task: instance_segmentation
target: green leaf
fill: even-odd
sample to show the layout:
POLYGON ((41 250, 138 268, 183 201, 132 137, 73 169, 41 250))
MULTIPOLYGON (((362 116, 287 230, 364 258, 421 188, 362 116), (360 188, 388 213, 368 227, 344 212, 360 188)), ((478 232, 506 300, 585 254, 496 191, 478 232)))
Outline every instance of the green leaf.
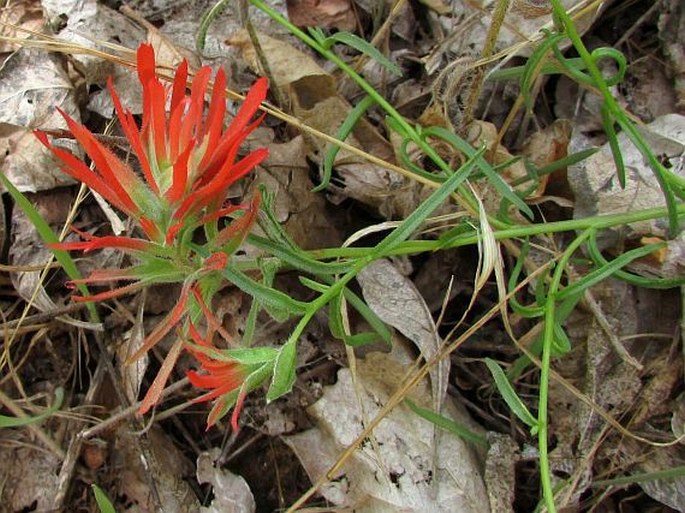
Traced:
POLYGON ((562 326, 558 322, 554 322, 554 336, 552 340, 552 347, 555 352, 557 356, 562 356, 570 352, 572 346, 570 340, 562 326))
POLYGON ((101 513, 117 513, 112 503, 107 496, 103 490, 95 484, 91 485, 95 498, 96 502, 101 513))
MULTIPOLYGON (((613 272, 612 277, 626 282, 636 286, 648 288, 662 289, 673 288, 685 285, 685 276, 679 276, 671 278, 649 278, 618 269, 613 272)), ((588 252, 595 264, 599 267, 608 265, 609 261, 605 259, 598 247, 596 241, 596 233, 587 241, 587 246, 588 252)))
POLYGON ((617 134, 614 123, 614 119, 606 103, 603 103, 600 109, 601 116, 603 127, 605 131, 615 164, 619 183, 622 189, 625 189, 626 183, 626 172, 622 152, 617 138, 617 134))
POLYGON ((308 304, 291 298, 287 295, 274 289, 267 287, 260 283, 250 278, 242 272, 228 265, 228 267, 222 271, 222 275, 229 281, 244 292, 257 299, 263 304, 265 309, 277 320, 286 320, 291 315, 301 315, 307 310, 308 304))
POLYGON ((648 255, 657 250, 665 247, 667 243, 655 243, 628 251, 599 268, 592 271, 582 278, 576 281, 557 293, 556 300, 562 300, 581 292, 611 276, 634 260, 648 255))
POLYGON ((386 57, 375 47, 368 42, 356 35, 348 32, 338 32, 327 37, 323 46, 328 49, 335 42, 343 43, 355 49, 371 58, 385 67, 392 73, 398 75, 402 75, 400 68, 386 57))
POLYGON ((444 128, 440 127, 432 127, 424 129, 422 133, 424 137, 436 137, 450 144, 453 148, 467 156, 470 159, 474 159, 475 163, 492 185, 502 197, 514 205, 531 219, 535 216, 529 206, 523 201, 503 178, 493 170, 492 166, 482 157, 482 152, 478 152, 466 141, 460 138, 455 134, 444 128))
POLYGON ((537 420, 530 412, 526 406, 516 393, 500 366, 493 360, 489 358, 485 358, 485 362, 493 377, 498 390, 509 407, 512 412, 523 422, 531 428, 531 433, 534 434, 538 429, 538 424, 537 420))
POLYGON ((490 447, 486 438, 473 432, 464 426, 458 423, 453 420, 438 414, 431 410, 419 406, 409 399, 405 399, 404 402, 413 412, 436 426, 449 432, 454 435, 459 437, 468 442, 487 448, 490 447))
MULTIPOLYGON (((41 237, 46 244, 59 243, 59 240, 50 227, 26 196, 22 193, 0 171, 0 180, 17 205, 21 208, 34 226, 41 237)), ((63 250, 51 249, 54 256, 71 280, 80 280, 82 277, 74 261, 68 252, 63 250)), ((100 322, 94 303, 88 303, 87 308, 92 322, 100 322)), ((75 283, 82 295, 86 296, 91 295, 86 285, 82 283, 75 283)))
MULTIPOLYGON (((369 108, 375 104, 375 100, 371 96, 367 95, 350 111, 338 130, 335 137, 341 141, 345 141, 352 132, 357 123, 364 115, 369 108)), ((327 150, 321 168, 321 183, 311 191, 318 192, 324 190, 329 186, 332 175, 333 167, 336 157, 341 148, 336 144, 331 144, 327 150)))
POLYGON ((421 204, 398 226, 377 245, 371 251, 367 257, 369 262, 387 255, 393 249, 411 236, 421 225, 432 212, 436 209, 466 180, 485 150, 485 147, 477 151, 473 151, 469 158, 459 170, 451 176, 421 204))
POLYGON ((297 352, 297 338, 291 338, 281 347, 276 358, 273 373, 273 378, 267 393, 266 399, 268 403, 290 392, 295 381, 296 360, 297 352))
POLYGON ((524 70, 520 84, 521 94, 523 95, 525 104, 528 109, 532 109, 532 99, 530 94, 532 90, 535 79, 540 76, 540 70, 544 67, 544 63, 552 49, 552 47, 558 44, 565 36, 561 34, 553 34, 546 30, 547 36, 540 44, 536 46, 526 64, 524 70))
POLYGON ((55 396, 53 404, 41 414, 31 417, 13 417, 0 415, 0 428, 8 428, 21 427, 39 422, 49 417, 58 411, 62 404, 64 397, 64 389, 60 387, 55 390, 55 396))

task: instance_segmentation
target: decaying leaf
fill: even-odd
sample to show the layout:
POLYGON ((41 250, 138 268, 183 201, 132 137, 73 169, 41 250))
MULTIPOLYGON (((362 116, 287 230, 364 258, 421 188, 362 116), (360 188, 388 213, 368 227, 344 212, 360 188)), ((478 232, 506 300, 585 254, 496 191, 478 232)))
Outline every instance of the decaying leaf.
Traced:
MULTIPOLYGON (((572 124, 567 119, 558 119, 545 129, 534 133, 529 137, 522 149, 522 155, 533 163, 538 170, 546 166, 567 156, 569 143, 572 131, 572 124)), ((537 189, 533 192, 532 197, 539 197, 544 194, 565 194, 567 189, 566 170, 562 169, 541 177, 537 189)))
POLYGON ((677 98, 677 105, 680 110, 685 106, 685 43, 682 36, 685 30, 685 7, 680 0, 666 0, 659 10, 659 19, 658 23, 659 35, 663 45, 663 51, 668 60, 668 64, 667 68, 670 70, 675 82, 674 87, 677 98))
POLYGON ((13 54, 0 71, 0 161, 5 176, 22 192, 35 192, 74 183, 72 179, 65 175, 54 163, 48 152, 32 133, 34 129, 57 129, 66 127, 65 122, 55 109, 59 107, 71 115, 78 119, 73 87, 59 57, 40 50, 21 49, 13 54))
MULTIPOLYGON (((29 32, 24 32, 15 28, 18 27, 30 31, 39 31, 42 27, 44 23, 43 13, 38 0, 19 0, 4 5, 0 12, 0 36, 9 38, 22 39, 26 39, 31 36, 29 32)), ((0 55, 17 49, 16 45, 4 41, 0 41, 0 55)))
MULTIPOLYGON (((424 300, 414 285, 406 276, 402 275, 390 261, 383 259, 372 263, 362 270, 357 277, 362 289, 365 300, 371 309, 386 323, 399 331, 416 345, 424 359, 428 360, 438 352, 443 342, 439 335, 431 314, 424 300)), ((446 393, 449 370, 449 361, 443 360, 430 371, 433 397, 432 407, 434 411, 440 411, 446 393)))
MULTIPOLYGON (((334 78, 323 70, 312 58, 285 42, 259 33, 259 40, 277 86, 289 95, 294 115, 305 124, 328 135, 335 136, 339 128, 350 112, 351 106, 342 96, 338 95, 334 78)), ((386 218, 409 213, 416 206, 415 187, 402 177, 379 166, 371 164, 347 151, 340 151, 335 159, 334 168, 337 178, 329 189, 339 197, 337 203, 348 197, 356 199, 379 210, 386 218)), ((346 142, 379 158, 392 162, 394 158, 392 147, 368 121, 361 119, 346 142)), ((256 54, 246 31, 240 31, 228 38, 227 43, 240 49, 244 58, 256 73, 260 73, 260 68, 256 54)), ((309 157, 320 163, 328 148, 328 144, 305 133, 309 149, 309 157)))
MULTIPOLYGON (((472 449, 459 438, 449 435, 441 436, 436 471, 433 475, 431 440, 434 426, 401 404, 382 420, 372 435, 373 439, 363 443, 342 468, 319 492, 336 506, 352 507, 359 512, 414 512, 485 513, 489 511, 488 500, 478 461, 472 449)), ((323 397, 307 411, 319 422, 317 428, 286 438, 286 442, 295 452, 313 481, 320 478, 336 460, 341 451, 362 432, 365 420, 376 416, 406 372, 406 368, 389 354, 372 353, 357 362, 356 387, 349 369, 339 370, 337 384, 326 388, 323 397)), ((410 399, 427 408, 431 397, 423 384, 410 392, 410 399)), ((458 412, 451 404, 446 404, 443 413, 473 429, 467 416, 458 412)))
MULTIPOLYGON (((12 242, 9 248, 10 261, 13 265, 24 266, 38 266, 45 265, 52 261, 52 250, 46 247, 44 241, 39 235, 34 226, 21 209, 15 208, 12 213, 12 242)), ((58 309, 55 303, 44 287, 42 272, 18 272, 11 274, 12 285, 23 299, 42 312, 54 311, 58 309)), ((63 223, 67 216, 67 210, 71 203, 71 194, 63 190, 46 193, 38 193, 30 197, 35 208, 48 224, 56 224, 63 223)), ((98 328, 98 325, 77 320, 67 316, 60 316, 59 319, 75 326, 86 327, 91 329, 98 328)))
POLYGON ((299 26, 308 27, 336 28, 343 31, 349 31, 353 30, 356 24, 355 17, 350 0, 287 0, 288 16, 292 23, 299 26))
POLYGON ((491 511, 498 513, 514 513, 513 507, 515 496, 516 477, 515 466, 519 458, 518 447, 512 438, 508 435, 496 433, 488 433, 488 439, 490 446, 487 456, 485 470, 485 479, 491 511))
MULTIPOLYGON (((618 141, 626 168, 626 187, 622 189, 619 183, 611 151, 608 144, 604 146, 595 154, 578 164, 569 167, 568 178, 575 195, 575 208, 574 217, 579 218, 608 214, 617 214, 645 209, 660 207, 664 205, 663 193, 652 171, 641 154, 624 133, 619 133, 618 141)), ((659 156, 673 172, 685 177, 685 115, 671 114, 657 119, 640 130, 647 143, 655 154, 659 156)), ((667 220, 661 219, 630 224, 630 226, 603 231, 598 238, 601 248, 614 247, 620 240, 652 235, 667 237, 667 220)), ((577 151, 583 148, 573 148, 577 151)))
POLYGON ((139 435, 128 433, 123 428, 117 432, 116 446, 113 452, 114 458, 113 464, 120 469, 118 475, 120 494, 128 499, 129 505, 126 511, 132 513, 144 513, 157 510, 149 482, 153 482, 158 493, 162 508, 165 513, 185 513, 191 511, 198 511, 199 507, 198 499, 189 484, 182 477, 192 474, 192 465, 158 425, 152 425, 147 434, 149 442, 148 453, 151 458, 143 460, 139 448, 139 435))
MULTIPOLYGON (((129 48, 134 48, 144 41, 144 31, 125 16, 95 0, 42 0, 42 5, 45 10, 50 21, 55 22, 66 17, 68 23, 59 33, 59 38, 90 48, 98 48, 98 42, 124 45, 129 48)), ((108 76, 113 75, 118 66, 95 55, 73 54, 72 58, 78 65, 78 69, 88 84, 104 84, 108 76)), ((116 84, 118 91, 126 91, 116 84)), ((134 91, 138 88, 128 88, 134 91)))
POLYGON ((210 452, 201 453, 198 457, 196 474, 198 481, 202 484, 208 484, 212 485, 213 500, 209 506, 200 508, 200 513, 254 513, 256 507, 255 500, 247 482, 240 476, 233 473, 226 469, 218 468, 213 464, 221 451, 216 449, 210 452))
POLYGON ((0 456, 3 462, 11 462, 11 464, 3 463, 0 467, 0 478, 4 484, 0 490, 0 502, 4 511, 14 512, 25 511, 50 511, 53 507, 53 499, 58 487, 58 473, 61 462, 58 457, 35 446, 35 442, 22 436, 18 430, 11 436, 7 430, 3 430, 3 442, 0 446, 0 456))
POLYGON ((330 214, 327 210, 325 198, 320 194, 313 192, 314 185, 309 177, 309 168, 306 158, 307 149, 303 137, 298 136, 284 144, 269 144, 269 156, 262 165, 267 171, 258 175, 257 182, 265 185, 275 195, 273 209, 277 219, 297 245, 305 249, 310 249, 335 246, 341 244, 341 237, 330 214))
MULTIPOLYGON (((461 1, 453 3, 454 7, 450 16, 440 16, 440 22, 447 34, 458 33, 459 38, 446 38, 443 48, 435 50, 434 54, 446 51, 453 55, 461 56, 473 54, 471 49, 482 49, 492 21, 492 4, 485 0, 479 0, 474 2, 461 1)), ((551 28, 551 7, 548 2, 541 2, 533 0, 514 0, 511 4, 502 27, 497 38, 496 51, 533 39, 543 27, 551 28)), ((579 33, 583 33, 590 27, 603 5, 595 5, 594 7, 583 12, 581 17, 574 19, 574 23, 579 33)), ((580 0, 562 0, 562 5, 568 10, 581 3, 580 0)), ((519 55, 529 55, 532 47, 528 46, 519 51, 519 55)), ((433 54, 429 60, 435 59, 433 54)))

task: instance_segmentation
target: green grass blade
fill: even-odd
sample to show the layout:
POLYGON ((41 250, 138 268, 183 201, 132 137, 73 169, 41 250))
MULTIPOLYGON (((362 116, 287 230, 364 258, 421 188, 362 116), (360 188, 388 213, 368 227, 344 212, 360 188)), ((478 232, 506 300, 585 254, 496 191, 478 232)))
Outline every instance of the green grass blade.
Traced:
POLYGON ((466 441, 485 448, 489 448, 486 438, 475 433, 458 423, 450 419, 438 414, 431 410, 419 406, 409 399, 405 399, 404 402, 413 412, 438 427, 452 434, 461 438, 466 441))
POLYGON ((356 35, 348 32, 338 32, 327 37, 324 46, 328 46, 328 41, 342 43, 347 45, 366 55, 377 62, 382 65, 392 73, 398 75, 402 75, 401 69, 384 55, 375 47, 368 42, 356 35))
POLYGON ((100 513, 117 513, 112 503, 103 490, 95 484, 90 485, 94 494, 97 505, 99 509, 100 513))
POLYGON ((509 407, 512 412, 523 422, 530 427, 532 432, 538 429, 538 421, 531 413, 523 402, 514 390, 501 367, 493 360, 489 358, 485 358, 485 362, 494 379, 498 390, 509 407))
POLYGON ((409 238, 421 225, 432 212, 441 204, 466 180, 485 150, 483 147, 479 151, 474 151, 467 162, 455 173, 451 176, 436 190, 396 228, 372 250, 367 258, 370 261, 383 257, 405 240, 409 238))
POLYGON ((58 411, 61 407, 64 397, 64 392, 63 388, 59 387, 55 391, 55 397, 52 405, 41 414, 31 417, 13 417, 0 415, 0 428, 8 428, 21 427, 39 422, 49 417, 58 411))
MULTIPOLYGON (((6 178, 3 173, 0 173, 0 180, 17 205, 21 208, 34 226, 36 230, 46 244, 59 243, 60 241, 46 221, 42 217, 25 195, 16 188, 9 179, 6 178)), ((74 261, 67 251, 52 249, 53 255, 71 280, 80 280, 82 277, 74 261)), ((89 302, 86 307, 92 322, 100 322, 95 305, 89 302)), ((82 283, 75 283, 82 295, 86 296, 91 295, 86 285, 82 283)))
MULTIPOLYGON (((336 139, 344 142, 352 132, 357 123, 364 115, 369 108, 375 104, 375 100, 370 96, 366 95, 349 113, 336 133, 336 139)), ((335 159, 340 150, 339 146, 332 144, 327 150, 322 165, 322 170, 321 183, 313 189, 313 192, 318 192, 325 189, 329 186, 332 175, 335 159)))

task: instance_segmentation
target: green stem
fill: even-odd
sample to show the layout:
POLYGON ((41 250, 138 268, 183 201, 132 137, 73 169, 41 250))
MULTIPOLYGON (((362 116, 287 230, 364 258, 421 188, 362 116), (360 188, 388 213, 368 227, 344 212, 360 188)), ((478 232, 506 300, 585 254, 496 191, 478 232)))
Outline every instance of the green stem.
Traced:
POLYGON ((549 288, 544 311, 544 322, 543 343, 541 359, 540 384, 538 411, 538 445, 540 464, 540 476, 544 500, 549 513, 555 513, 554 494, 548 449, 548 403, 551 357, 554 335, 556 304, 556 296, 559 290, 565 269, 576 250, 590 237, 594 230, 589 229, 584 232, 571 243, 562 256, 556 268, 549 288))
MULTIPOLYGON (((400 113, 361 76, 353 68, 349 66, 332 51, 320 44, 313 38, 293 24, 261 0, 249 0, 253 5, 267 14, 297 37, 338 67, 345 73, 363 90, 391 117, 395 120, 397 124, 412 141, 448 176, 454 173, 448 163, 444 161, 431 145, 426 142, 418 133, 412 125, 408 123, 400 113)), ((478 211, 476 202, 470 197, 466 191, 460 188, 459 198, 464 202, 462 206, 475 215, 478 211)), ((492 218, 490 221, 493 226, 502 227, 507 225, 498 220, 492 218)))
POLYGON ((617 103, 594 59, 585 46, 571 18, 566 11, 560 0, 551 0, 555 16, 562 24, 566 34, 585 64, 594 86, 598 88, 604 99, 606 107, 611 113, 632 142, 646 159, 652 169, 664 195, 668 211, 669 225, 671 235, 675 235, 679 230, 679 225, 677 211, 677 205, 671 185, 679 185, 683 180, 674 180, 673 175, 662 165, 648 146, 634 124, 628 119, 623 110, 617 103))

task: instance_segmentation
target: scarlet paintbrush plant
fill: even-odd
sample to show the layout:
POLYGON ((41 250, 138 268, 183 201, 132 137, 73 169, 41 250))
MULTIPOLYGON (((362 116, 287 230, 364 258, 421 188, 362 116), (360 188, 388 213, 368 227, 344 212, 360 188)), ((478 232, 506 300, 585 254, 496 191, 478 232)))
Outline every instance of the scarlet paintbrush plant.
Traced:
MULTIPOLYGON (((36 136, 53 153, 63 171, 87 185, 131 218, 145 237, 96 236, 76 230, 83 240, 52 245, 55 249, 88 251, 104 248, 115 248, 131 256, 135 263, 126 269, 94 271, 83 283, 133 282, 109 291, 89 296, 76 296, 74 300, 95 301, 115 297, 150 284, 177 282, 184 284, 177 304, 152 332, 131 359, 139 358, 177 326, 179 339, 167 356, 158 375, 142 403, 141 412, 147 411, 158 399, 186 339, 198 340, 199 335, 194 326, 202 315, 212 317, 207 305, 222 280, 221 273, 250 230, 260 206, 258 193, 250 202, 238 205, 224 204, 230 186, 254 169, 267 155, 267 149, 257 149, 241 159, 237 157, 240 145, 259 124, 263 115, 252 121, 266 95, 267 81, 259 78, 247 95, 232 123, 224 130, 226 76, 221 69, 215 78, 205 116, 205 97, 211 75, 210 67, 203 67, 195 74, 187 94, 188 66, 185 61, 178 67, 171 87, 166 87, 156 75, 154 51, 150 45, 142 44, 137 51, 137 69, 143 92, 142 124, 139 128, 132 113, 124 108, 110 80, 108 85, 121 126, 140 165, 140 174, 119 158, 92 133, 65 113, 61 112, 72 134, 94 164, 93 169, 71 153, 50 143, 46 134, 37 131, 36 136), (198 228, 204 228, 206 242, 200 247, 192 241, 198 228), (229 216, 234 219, 221 229, 219 220, 229 216)), ((208 379, 192 373, 194 381, 203 389, 208 379)), ((215 370, 205 358, 200 363, 211 373, 215 370)), ((208 324, 217 324, 211 317, 208 324)))

